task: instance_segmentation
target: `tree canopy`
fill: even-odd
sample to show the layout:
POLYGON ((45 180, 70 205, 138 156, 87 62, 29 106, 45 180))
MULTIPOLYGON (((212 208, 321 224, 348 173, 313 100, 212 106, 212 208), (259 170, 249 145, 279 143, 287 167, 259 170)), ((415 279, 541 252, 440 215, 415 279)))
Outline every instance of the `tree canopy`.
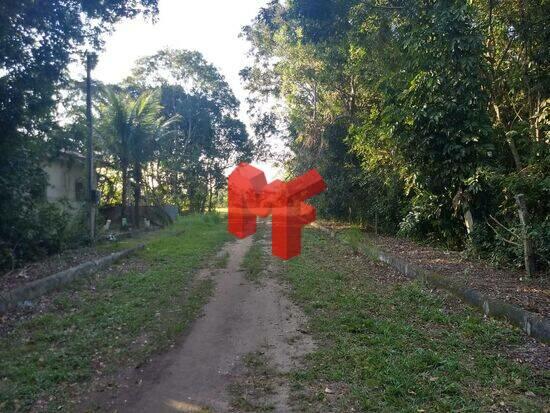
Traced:
POLYGON ((159 153, 155 167, 155 180, 164 200, 181 205, 186 204, 193 210, 204 210, 208 203, 211 208, 212 197, 226 185, 224 172, 230 165, 242 160, 249 160, 252 156, 252 144, 244 125, 238 118, 239 103, 228 84, 215 67, 207 62, 200 53, 184 50, 163 50, 154 55, 140 59, 136 64, 131 77, 126 80, 127 88, 134 91, 156 88, 160 91, 160 100, 165 118, 175 118, 170 137, 159 143, 159 153))
POLYGON ((42 166, 57 125, 54 120, 56 103, 60 101, 59 93, 68 80, 67 68, 72 59, 80 57, 85 49, 95 50, 101 47, 103 34, 111 29, 114 23, 123 18, 142 14, 153 17, 157 12, 157 0, 81 0, 24 0, 20 1, 4 1, 0 3, 0 214, 0 264, 12 265, 19 257, 36 255, 37 251, 50 251, 58 248, 59 233, 62 227, 59 222, 51 223, 54 215, 51 206, 42 205, 46 182, 42 166))
POLYGON ((295 174, 316 166, 327 180, 329 189, 318 203, 322 214, 360 221, 383 230, 458 246, 468 245, 479 254, 521 265, 523 255, 522 238, 536 244, 538 264, 545 266, 550 237, 549 202, 548 72, 548 18, 548 1, 423 1, 293 0, 285 3, 273 0, 259 12, 252 24, 243 29, 243 35, 250 43, 254 63, 241 72, 253 100, 281 99, 284 110, 269 110, 256 115, 256 123, 265 129, 265 121, 285 123, 284 137, 294 152, 288 171, 295 174), (530 215, 530 225, 522 226, 518 216, 522 213, 530 215), (517 200, 518 195, 527 197, 525 208, 517 200))

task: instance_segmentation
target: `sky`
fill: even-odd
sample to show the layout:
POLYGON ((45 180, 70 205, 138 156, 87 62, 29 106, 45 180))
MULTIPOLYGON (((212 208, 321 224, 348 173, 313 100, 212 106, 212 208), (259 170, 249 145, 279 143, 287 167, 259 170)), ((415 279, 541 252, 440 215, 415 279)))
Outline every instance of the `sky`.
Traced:
MULTIPOLYGON (((242 27, 251 22, 261 7, 267 4, 267 0, 160 0, 158 21, 154 24, 140 17, 119 22, 112 33, 106 37, 105 49, 99 56, 98 64, 93 73, 94 78, 107 83, 119 82, 129 75, 136 59, 152 54, 163 48, 176 48, 196 50, 202 53, 207 61, 214 64, 227 80, 241 104, 241 120, 248 124, 249 120, 246 114, 246 93, 243 88, 238 73, 248 62, 247 53, 249 49, 247 42, 239 37, 242 27)), ((280 175, 280 171, 271 164, 257 164, 263 169, 269 181, 280 175)))

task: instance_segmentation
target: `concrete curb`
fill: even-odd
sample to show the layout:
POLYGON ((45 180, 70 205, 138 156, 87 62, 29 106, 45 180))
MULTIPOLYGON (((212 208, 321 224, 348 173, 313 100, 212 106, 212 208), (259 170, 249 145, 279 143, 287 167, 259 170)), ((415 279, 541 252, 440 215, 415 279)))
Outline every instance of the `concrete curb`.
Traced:
POLYGON ((114 236, 117 240, 121 240, 129 238, 134 238, 141 235, 158 231, 164 227, 159 227, 155 226, 148 229, 142 229, 131 231, 127 231, 119 233, 113 233, 103 234, 99 239, 103 241, 110 240, 110 236, 114 236))
MULTIPOLYGON (((501 300, 488 297, 476 290, 465 286, 439 274, 432 272, 389 254, 367 240, 364 252, 370 257, 385 263, 389 265, 407 277, 421 280, 431 286, 445 290, 457 296, 469 304, 483 311, 486 316, 507 320, 511 324, 518 327, 528 335, 544 343, 550 343, 550 319, 543 317, 501 300)), ((317 224, 313 226, 327 233, 332 237, 336 236, 334 231, 317 224)))
POLYGON ((118 260, 144 248, 143 244, 121 251, 113 253, 95 260, 89 261, 68 269, 34 281, 10 291, 0 293, 0 314, 26 301, 31 300, 55 289, 57 289, 77 279, 92 275, 101 269, 113 263, 118 260))

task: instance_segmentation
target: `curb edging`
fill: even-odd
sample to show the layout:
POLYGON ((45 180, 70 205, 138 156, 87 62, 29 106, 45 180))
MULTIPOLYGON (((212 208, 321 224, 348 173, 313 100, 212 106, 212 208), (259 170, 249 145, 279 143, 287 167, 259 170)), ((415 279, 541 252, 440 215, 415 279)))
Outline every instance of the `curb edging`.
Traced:
POLYGON ((6 292, 0 293, 0 314, 4 313, 10 309, 19 305, 24 302, 41 296, 49 292, 72 282, 77 279, 92 275, 101 269, 115 262, 116 261, 144 248, 144 244, 139 245, 122 251, 112 253, 106 256, 93 260, 85 262, 76 266, 51 275, 31 282, 22 286, 6 292))
MULTIPOLYGON (((389 265, 405 276, 412 279, 419 279, 434 287, 446 290, 471 305, 481 310, 487 316, 504 319, 530 336, 544 343, 550 343, 550 319, 544 317, 502 300, 490 298, 476 290, 461 284, 441 275, 405 261, 390 254, 381 249, 366 239, 365 248, 366 255, 389 265)), ((332 238, 336 237, 336 233, 328 228, 315 223, 314 227, 328 233, 332 238)), ((339 241, 346 243, 343 239, 339 241)))

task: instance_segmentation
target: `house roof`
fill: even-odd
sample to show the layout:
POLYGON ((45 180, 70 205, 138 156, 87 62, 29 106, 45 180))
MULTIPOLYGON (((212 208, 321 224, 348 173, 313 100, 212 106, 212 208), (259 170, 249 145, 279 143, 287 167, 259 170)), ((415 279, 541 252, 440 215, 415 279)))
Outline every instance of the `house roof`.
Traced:
POLYGON ((77 159, 83 161, 87 158, 83 155, 75 151, 65 150, 66 149, 61 149, 59 153, 60 158, 61 157, 65 157, 77 159))

